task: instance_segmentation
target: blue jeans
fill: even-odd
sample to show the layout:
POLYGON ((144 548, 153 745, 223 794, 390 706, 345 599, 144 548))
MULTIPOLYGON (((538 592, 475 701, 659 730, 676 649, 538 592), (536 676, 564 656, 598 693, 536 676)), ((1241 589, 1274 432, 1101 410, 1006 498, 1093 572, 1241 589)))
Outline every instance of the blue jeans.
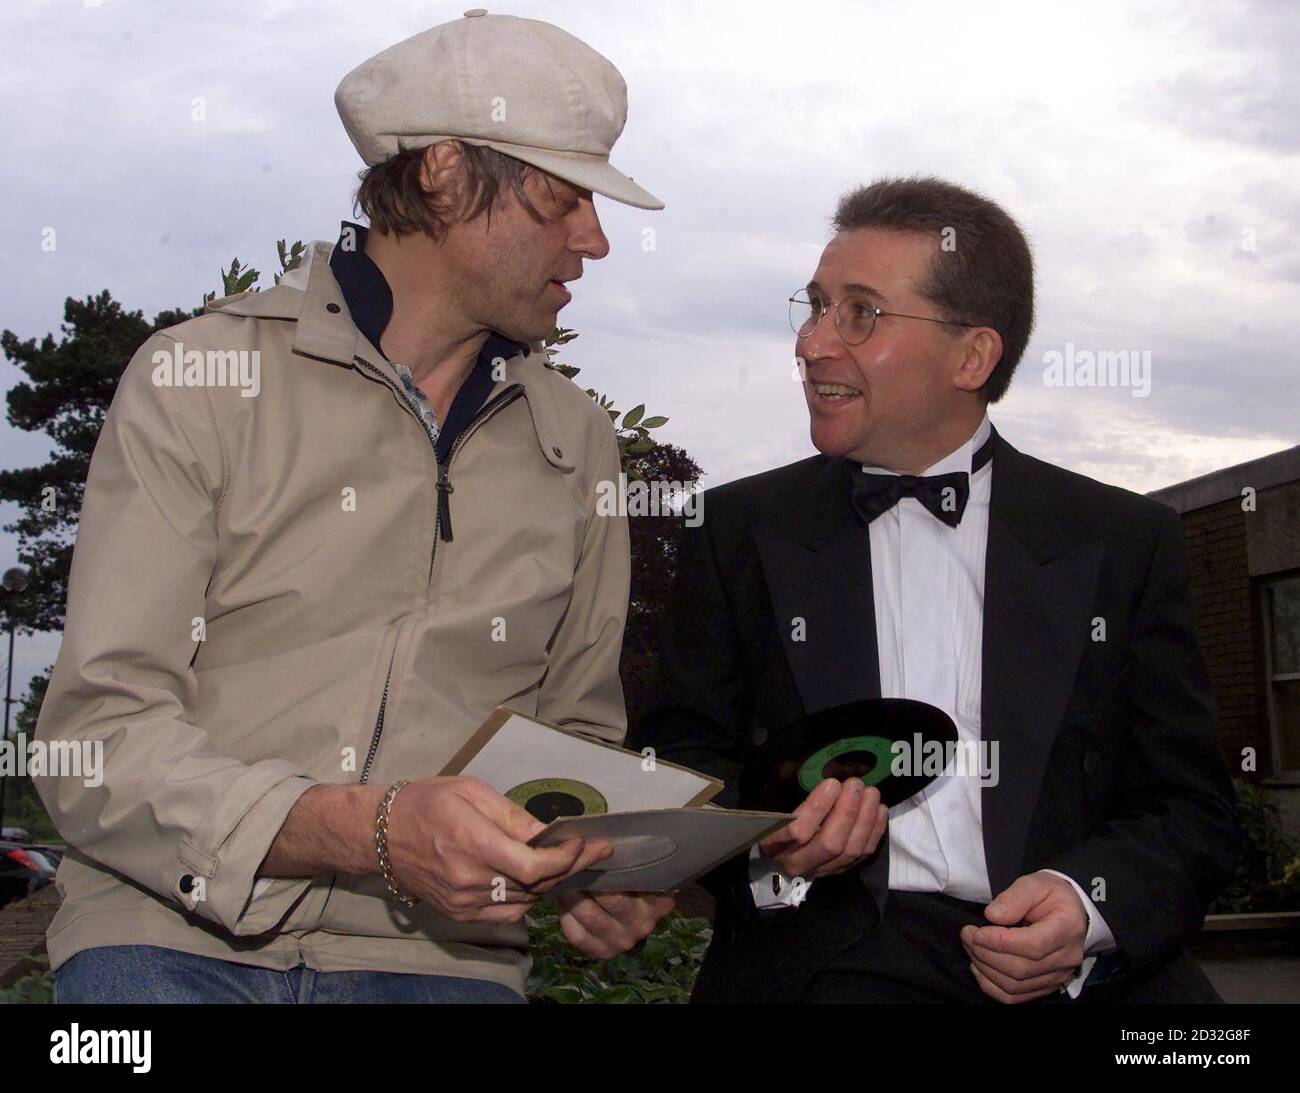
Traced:
POLYGON ((82 950, 64 963, 54 972, 54 1002, 76 1004, 311 1003, 356 1004, 379 1003, 522 1003, 527 1000, 509 988, 489 981, 449 976, 365 971, 320 972, 300 964, 286 972, 145 945, 122 945, 82 950))

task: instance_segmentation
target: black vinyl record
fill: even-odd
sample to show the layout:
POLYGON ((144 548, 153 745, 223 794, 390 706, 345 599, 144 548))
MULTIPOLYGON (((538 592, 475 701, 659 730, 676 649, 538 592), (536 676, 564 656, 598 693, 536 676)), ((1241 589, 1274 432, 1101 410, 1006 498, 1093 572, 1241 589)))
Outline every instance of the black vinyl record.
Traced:
POLYGON ((754 784, 757 807, 786 812, 793 811, 823 779, 859 777, 867 785, 877 787, 886 806, 897 805, 924 789, 945 768, 945 759, 958 737, 956 726, 945 712, 929 704, 914 700, 893 698, 861 700, 822 710, 785 729, 768 749, 754 784))

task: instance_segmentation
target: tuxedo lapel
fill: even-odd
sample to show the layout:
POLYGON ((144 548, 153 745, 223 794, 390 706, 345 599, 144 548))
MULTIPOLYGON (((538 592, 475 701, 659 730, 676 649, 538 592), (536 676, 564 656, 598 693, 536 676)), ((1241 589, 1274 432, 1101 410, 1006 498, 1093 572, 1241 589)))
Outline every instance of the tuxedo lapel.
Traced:
MULTIPOLYGON (((802 498, 754 531, 779 635, 806 714, 854 701, 881 697, 881 687, 869 533, 850 502, 850 478, 854 465, 843 459, 826 459, 814 464, 814 473, 802 498)), ((888 840, 884 839, 877 853, 858 869, 859 876, 881 915, 887 899, 889 867, 888 840)), ((846 903, 836 903, 835 919, 828 912, 823 921, 827 944, 857 935, 862 913, 851 896, 846 903), (843 928, 838 936, 832 928, 834 921, 843 928)), ((832 878, 840 896, 854 892, 845 878, 832 878)), ((825 879, 813 888, 816 896, 824 895, 831 886, 825 879)))
POLYGON ((1028 828, 1054 738, 1072 692, 1090 630, 1090 617, 1103 550, 1102 541, 1076 528, 1070 530, 1043 467, 997 437, 994 450, 984 598, 981 738, 998 742, 998 785, 985 787, 981 794, 983 837, 992 893, 1003 891, 1021 872, 1028 828))
POLYGON ((814 461, 806 489, 770 519, 756 527, 754 535, 772 605, 773 617, 805 711, 809 714, 854 700, 881 697, 869 534, 849 502, 849 462, 838 459, 814 461))

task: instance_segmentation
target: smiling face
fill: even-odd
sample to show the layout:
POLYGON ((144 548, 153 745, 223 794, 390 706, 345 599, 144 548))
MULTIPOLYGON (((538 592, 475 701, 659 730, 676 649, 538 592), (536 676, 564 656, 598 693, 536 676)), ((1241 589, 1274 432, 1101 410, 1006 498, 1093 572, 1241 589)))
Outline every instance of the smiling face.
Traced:
POLYGON ((966 441, 983 415, 983 401, 977 390, 997 360, 988 361, 990 332, 908 318, 880 315, 867 341, 855 346, 846 344, 836 324, 833 305, 848 297, 890 312, 939 319, 948 318, 921 292, 938 246, 932 237, 920 233, 862 229, 838 233, 827 246, 807 289, 811 298, 827 303, 827 311, 809 337, 795 339, 795 354, 805 362, 803 389, 810 415, 812 441, 820 452, 907 473, 920 472, 966 441))
POLYGON ((594 207, 592 193, 539 171, 527 170, 523 184, 525 193, 542 218, 541 224, 532 218, 509 187, 504 187, 490 213, 451 226, 443 245, 449 276, 445 289, 457 299, 465 314, 481 326, 517 340, 532 341, 544 338, 556 324, 558 312, 572 297, 563 283, 582 277, 584 259, 602 259, 610 250, 594 207))

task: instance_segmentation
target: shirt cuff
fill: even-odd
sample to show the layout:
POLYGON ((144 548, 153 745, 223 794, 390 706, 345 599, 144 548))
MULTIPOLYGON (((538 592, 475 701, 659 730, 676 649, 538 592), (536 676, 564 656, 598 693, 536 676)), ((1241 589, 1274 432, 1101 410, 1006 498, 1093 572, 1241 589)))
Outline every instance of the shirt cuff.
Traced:
POLYGON ((774 864, 761 853, 759 845, 751 846, 749 864, 749 878, 751 891, 755 906, 759 909, 798 907, 806 897, 812 882, 801 878, 790 878, 776 869, 774 864))
POLYGON ((1062 988, 1071 999, 1077 999, 1081 993, 1084 985, 1096 964, 1096 956, 1117 950, 1113 935, 1099 910, 1074 879, 1056 870, 1045 869, 1040 871, 1059 877, 1067 881, 1075 891, 1088 917, 1088 927, 1084 942, 1085 957, 1076 975, 1062 988))

